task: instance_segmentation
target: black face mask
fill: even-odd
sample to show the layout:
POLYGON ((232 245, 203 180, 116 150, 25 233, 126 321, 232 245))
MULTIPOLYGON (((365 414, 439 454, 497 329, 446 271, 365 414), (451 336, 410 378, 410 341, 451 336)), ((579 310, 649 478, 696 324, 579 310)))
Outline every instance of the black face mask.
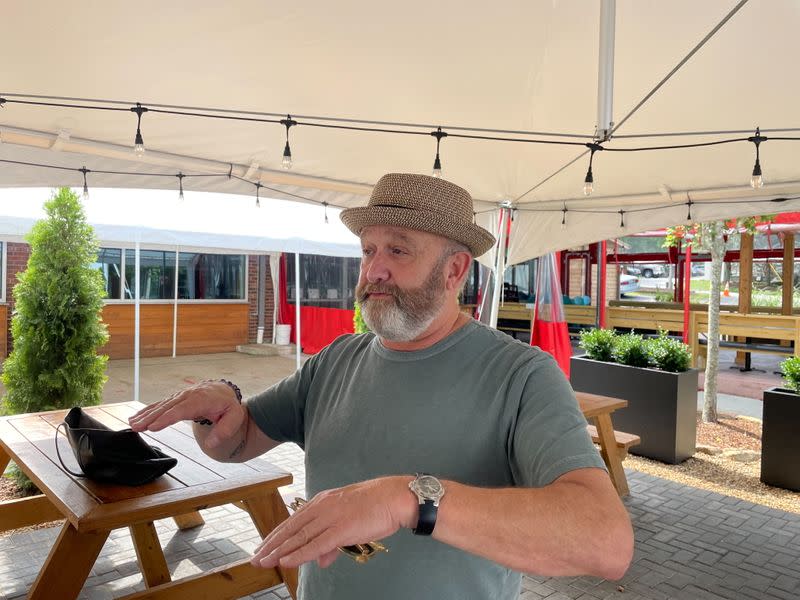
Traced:
POLYGON ((73 407, 56 430, 56 450, 62 466, 66 471, 75 476, 87 478, 97 482, 131 486, 143 485, 162 475, 177 464, 177 459, 167 456, 158 448, 147 444, 139 434, 129 429, 114 431, 87 414, 79 407, 73 407), (65 465, 58 450, 58 429, 65 425, 66 435, 74 455, 83 473, 73 472, 65 465))

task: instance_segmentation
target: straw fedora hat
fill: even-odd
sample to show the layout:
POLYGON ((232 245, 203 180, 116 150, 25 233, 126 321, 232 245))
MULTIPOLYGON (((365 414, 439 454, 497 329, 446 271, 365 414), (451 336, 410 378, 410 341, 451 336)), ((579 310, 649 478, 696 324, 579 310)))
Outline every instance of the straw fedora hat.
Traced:
POLYGON ((474 223, 473 200, 465 189, 443 179, 417 174, 390 173, 382 177, 374 187, 367 206, 343 210, 340 215, 342 221, 355 235, 360 235, 363 228, 373 225, 386 225, 404 227, 436 234, 463 244, 469 249, 474 257, 482 255, 494 245, 496 239, 488 231, 474 223))

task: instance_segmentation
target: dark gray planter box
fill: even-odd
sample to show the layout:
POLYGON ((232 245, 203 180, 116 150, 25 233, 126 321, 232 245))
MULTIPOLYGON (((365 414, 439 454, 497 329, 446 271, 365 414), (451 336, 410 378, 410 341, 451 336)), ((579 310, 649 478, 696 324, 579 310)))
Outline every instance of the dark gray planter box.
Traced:
POLYGON ((647 368, 641 368, 592 360, 583 355, 571 357, 570 380, 574 390, 624 399, 628 401, 627 407, 611 414, 614 429, 641 436, 641 444, 630 448, 631 453, 673 464, 681 462, 695 454, 696 440, 698 370, 691 370, 680 373, 673 373, 647 368))
POLYGON ((763 391, 762 445, 761 464, 761 481, 766 484, 800 492, 800 432, 800 395, 791 390, 776 387, 763 391))

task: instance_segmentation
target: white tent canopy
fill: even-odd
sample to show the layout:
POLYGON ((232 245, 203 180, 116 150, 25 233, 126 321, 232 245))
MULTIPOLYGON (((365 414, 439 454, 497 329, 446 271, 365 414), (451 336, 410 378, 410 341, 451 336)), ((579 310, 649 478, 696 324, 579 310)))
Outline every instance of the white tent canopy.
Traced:
MULTIPOLYGON (((800 199, 776 204, 755 201, 800 196, 799 142, 770 140, 760 146, 766 187, 755 192, 748 185, 756 151, 750 142, 649 152, 598 152, 594 158, 595 195, 585 199, 581 192, 589 156, 586 147, 467 139, 454 134, 586 143, 592 141, 596 126, 601 2, 502 1, 493 5, 410 0, 399 6, 363 1, 282 3, 244 0, 232 3, 143 1, 136 4, 44 1, 6 5, 0 51, 5 57, 0 95, 8 100, 0 112, 0 160, 89 168, 89 187, 178 188, 176 173, 217 173, 217 177, 185 178, 185 189, 255 195, 254 181, 270 187, 261 195, 350 206, 364 203, 374 182, 387 171, 430 172, 436 141, 427 133, 439 126, 451 135, 441 141, 443 176, 466 187, 480 203, 478 222, 495 230, 498 202, 509 201, 518 209, 512 226, 508 263, 517 263, 552 250, 684 222, 690 197, 695 220, 799 209, 800 199), (131 152, 137 119, 128 109, 137 102, 151 108, 200 113, 199 107, 252 112, 214 112, 230 116, 278 119, 288 112, 301 123, 290 131, 294 167, 288 173, 279 168, 287 131, 280 124, 149 112, 143 115, 141 128, 147 150, 142 160, 131 152), (314 127, 310 124, 347 125, 332 118, 357 120, 355 126, 419 132, 411 135, 314 127), (37 101, 123 108, 120 112, 18 104, 37 101), (568 208, 566 230, 560 227, 563 206, 568 208)), ((613 149, 748 137, 758 125, 767 136, 793 136, 798 124, 796 100, 800 95, 800 81, 786 72, 800 52, 800 5, 792 0, 674 0, 620 0, 616 3, 612 121, 624 122, 604 146, 613 149), (638 104, 741 3, 741 7, 639 109, 638 104)), ((82 184, 80 173, 0 162, 0 186, 82 184)))
MULTIPOLYGON (((181 247, 182 251, 196 251, 259 254, 282 252, 358 257, 361 253, 358 239, 338 220, 339 209, 327 208, 329 222, 325 224, 323 208, 294 202, 262 198, 258 208, 252 198, 239 195, 195 192, 186 192, 184 201, 179 201, 177 192, 153 190, 92 189, 89 199, 82 201, 88 222, 92 225, 101 244, 132 248, 135 242, 152 249, 181 247)), ((43 204, 52 192, 47 189, 0 189, 0 237, 11 241, 21 240, 36 220, 45 217, 43 204)))

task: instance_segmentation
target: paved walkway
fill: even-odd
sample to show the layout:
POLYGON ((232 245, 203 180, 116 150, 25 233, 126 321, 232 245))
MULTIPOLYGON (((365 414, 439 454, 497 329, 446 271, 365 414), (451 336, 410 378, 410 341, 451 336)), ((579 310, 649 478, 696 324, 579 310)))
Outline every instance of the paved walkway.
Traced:
MULTIPOLYGON (((784 512, 628 470, 631 495, 625 502, 633 519, 636 537, 636 551, 633 565, 620 583, 585 577, 555 578, 525 577, 521 600, 548 600, 617 598, 627 600, 800 599, 800 515, 784 512)), ((203 511, 207 525, 188 531, 178 531, 170 520, 160 521, 156 527, 173 577, 180 577, 249 556, 259 539, 247 515, 234 507, 220 507, 203 511)), ((171 359, 148 359, 143 361, 142 400, 149 402, 165 396, 178 388, 203 378, 226 377, 236 380, 246 394, 251 394, 294 370, 294 360, 229 354, 171 359)), ((0 600, 24 598, 58 532, 57 527, 0 537, 0 600)), ((110 536, 80 597, 88 599, 111 598, 144 589, 128 531, 119 529, 110 536)), ((295 483, 284 492, 302 494, 304 475, 302 450, 293 445, 284 445, 268 453, 269 460, 295 474, 295 483)), ((109 366, 110 380, 103 399, 108 402, 132 399, 131 361, 116 361, 109 366)), ((277 600, 289 597, 282 586, 250 597, 277 600)))

